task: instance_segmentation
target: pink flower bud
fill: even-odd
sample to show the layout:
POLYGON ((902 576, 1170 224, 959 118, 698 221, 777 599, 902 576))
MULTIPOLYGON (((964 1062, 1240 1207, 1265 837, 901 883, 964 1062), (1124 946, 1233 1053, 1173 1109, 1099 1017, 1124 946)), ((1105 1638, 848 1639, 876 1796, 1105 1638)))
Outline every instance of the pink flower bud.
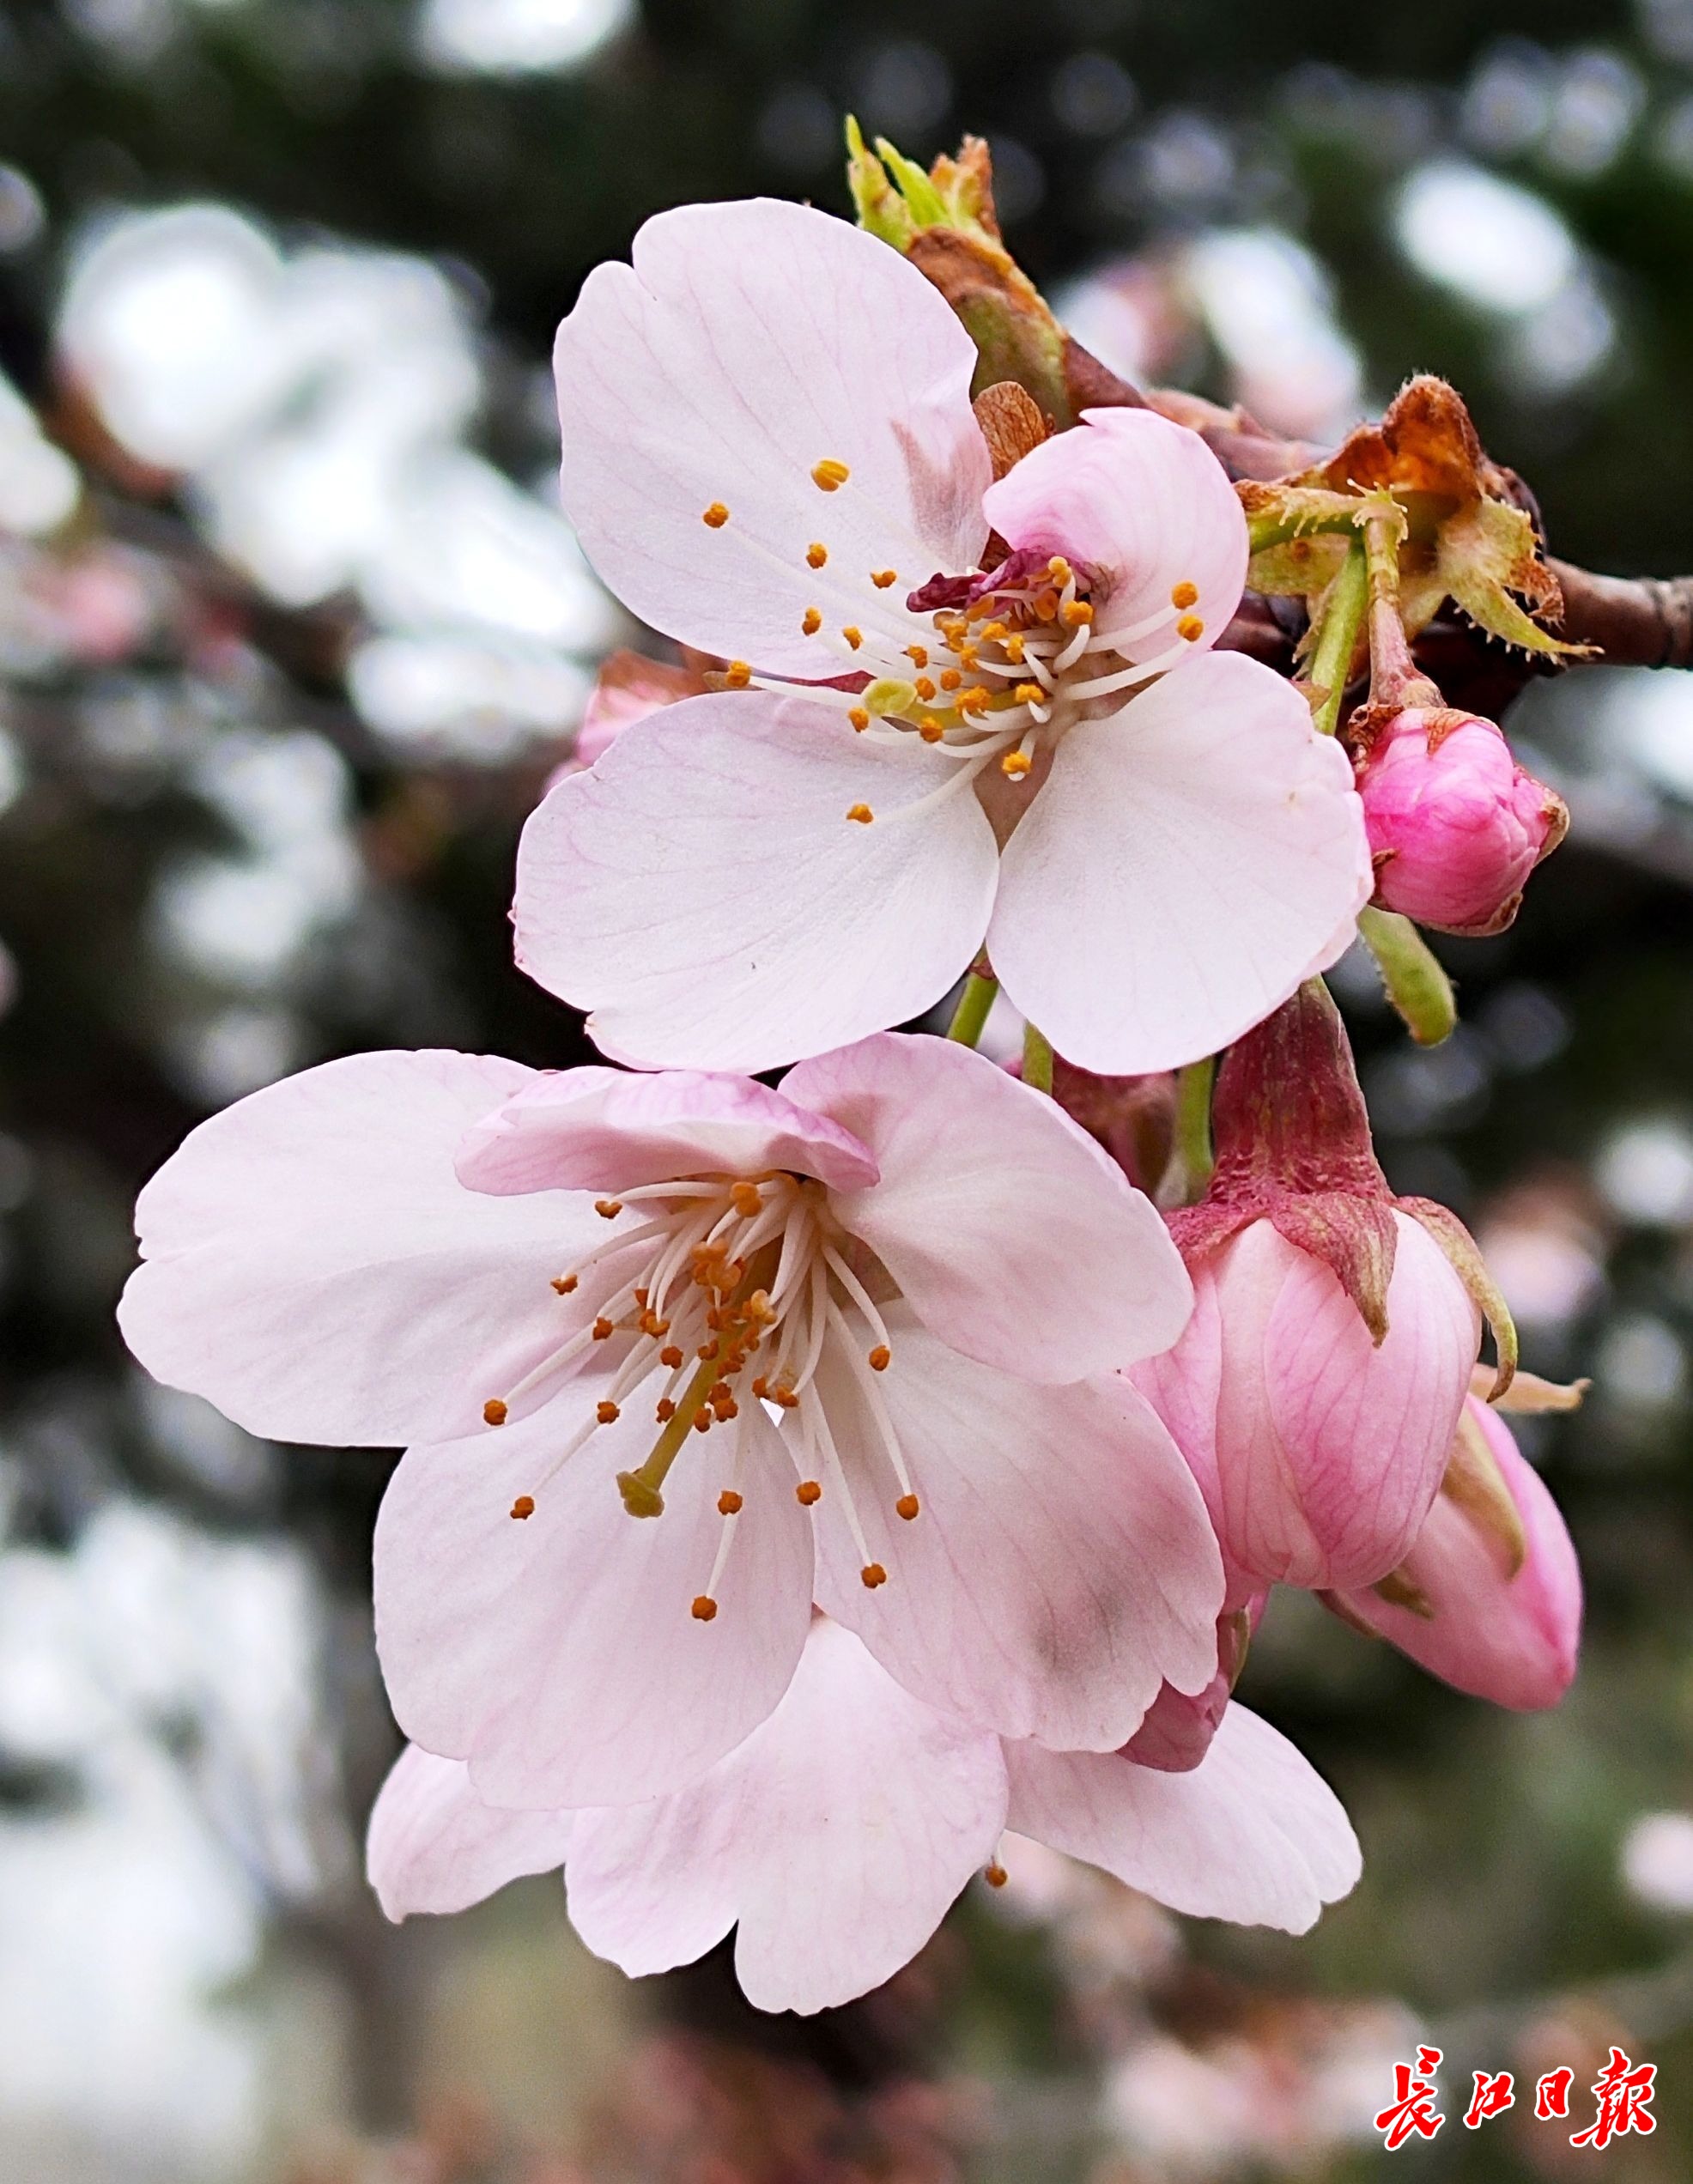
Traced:
POLYGON ((1581 1582, 1575 1550, 1551 1495, 1520 1453, 1503 1420, 1473 1395, 1468 1401, 1468 1418, 1481 1435, 1520 1526, 1497 1523, 1484 1503, 1447 1489, 1437 1497, 1416 1544, 1387 1588, 1348 1591, 1336 1605, 1350 1619, 1362 1623, 1453 1687, 1508 1708, 1531 1711, 1556 1705, 1575 1673, 1582 1610, 1581 1582))
POLYGON ((1357 780, 1370 849, 1377 864, 1377 904, 1435 928, 1471 935, 1499 931, 1513 921, 1528 873, 1563 838, 1569 815, 1560 798, 1517 765, 1500 730, 1488 719, 1446 708, 1408 707, 1387 721, 1359 767, 1357 780))

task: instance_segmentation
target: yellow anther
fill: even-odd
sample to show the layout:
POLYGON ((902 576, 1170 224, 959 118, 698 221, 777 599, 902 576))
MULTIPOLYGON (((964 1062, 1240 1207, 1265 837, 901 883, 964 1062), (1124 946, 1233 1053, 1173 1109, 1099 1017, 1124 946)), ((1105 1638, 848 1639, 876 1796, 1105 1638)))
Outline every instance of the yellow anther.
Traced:
POLYGON ((767 1326, 774 1323, 777 1316, 768 1291, 762 1288, 752 1291, 746 1300, 744 1309, 747 1319, 758 1325, 767 1326))
POLYGON ((821 1485, 816 1480, 805 1480, 796 1487, 796 1496, 801 1505, 807 1508, 814 1506, 821 1498, 822 1489, 821 1485))
POLYGON ((870 806, 863 803, 858 803, 850 807, 846 816, 849 822, 867 825, 872 822, 874 815, 870 806))
POLYGON ((1002 774, 1010 780, 1021 780, 1031 771, 1032 760, 1029 755, 1020 750, 1012 750, 1004 754, 999 762, 1002 774))
POLYGON ((918 669, 928 666, 930 655, 927 648, 922 645, 915 643, 905 648, 906 655, 918 669))
POLYGON ((1095 618, 1095 610, 1091 604, 1080 600, 1073 600, 1061 606, 1060 617, 1065 624, 1072 628, 1091 624, 1095 618))
POLYGON ((592 1331, 592 1339, 598 1341, 608 1340, 615 1331, 613 1321, 601 1314, 594 1320, 592 1331))
POLYGON ((675 1417, 677 1405, 673 1398, 664 1398, 659 1399, 655 1406, 655 1418, 658 1423, 667 1423, 675 1417))
POLYGON ((619 1407, 614 1401, 602 1400, 597 1405, 597 1418, 599 1424, 607 1425, 616 1423, 621 1415, 619 1407))
POLYGON ((721 529, 730 519, 730 512, 727 507, 719 501, 713 501, 702 513, 702 520, 707 526, 715 530, 721 529))
POLYGON ((917 676, 913 688, 916 697, 924 701, 931 701, 937 695, 937 686, 933 680, 925 675, 917 676))
POLYGON ((960 671, 954 668, 948 668, 943 670, 939 677, 940 686, 944 690, 955 691, 960 688, 963 679, 960 671))
POLYGON ((897 581, 898 573, 895 569, 889 568, 871 572, 871 581, 877 589, 887 590, 897 581))
POLYGON ((1071 566, 1064 556, 1054 555, 1049 561, 1047 573, 1050 581, 1054 585, 1061 587, 1070 581, 1072 573, 1071 566))
POLYGON ((533 1514, 536 1505, 532 1496, 522 1494, 514 1500, 510 1511, 511 1519, 520 1520, 526 1520, 533 1514))
POLYGON ((482 1414, 485 1423, 492 1427, 497 1427, 506 1423, 508 1414, 508 1407, 503 1400, 497 1398, 491 1398, 484 1404, 482 1414))
POLYGON ((958 710, 966 713, 979 713, 987 709, 991 702, 991 692, 978 684, 961 693, 956 701, 958 710))
POLYGON ((718 1612, 718 1604, 707 1595, 695 1597, 692 1604, 690 1611, 693 1618, 702 1623, 708 1623, 714 1619, 718 1612))
POLYGON ((730 1195, 736 1210, 743 1216, 749 1217, 756 1214, 761 1209, 763 1202, 762 1193, 757 1185, 747 1180, 738 1180, 731 1186, 730 1195))
POLYGON ((1056 618, 1059 604, 1057 593, 1050 589, 1045 589, 1037 594, 1032 604, 1035 618, 1043 622, 1050 622, 1056 618))
POLYGON ((997 619, 985 623, 976 634, 977 645, 1004 640, 1008 634, 1007 625, 997 619))
POLYGON ((820 630, 822 622, 822 611, 815 606, 808 606, 802 619, 802 633, 809 636, 816 634, 820 630))
POLYGON ((1171 604, 1179 610, 1191 608, 1198 603, 1199 593, 1198 586, 1190 580, 1183 580, 1174 585, 1170 594, 1171 604))
POLYGON ((594 1210, 603 1218, 609 1220, 614 1219, 623 1210, 622 1202, 612 1198, 599 1198, 595 1201, 594 1210))
POLYGON ((752 670, 749 663, 742 660, 734 660, 728 664, 725 678, 726 686, 731 689, 745 689, 750 682, 752 670))
POLYGON ((920 1504, 915 1493, 907 1493, 899 1497, 895 1505, 897 1515, 905 1521, 913 1521, 920 1513, 920 1504))
POLYGON ((1026 651, 1024 638, 1019 634, 1014 633, 1005 640, 1004 647, 1007 658, 1011 664, 1020 666, 1024 664, 1026 651))
POLYGON ((809 566, 814 570, 822 569, 826 564, 828 557, 827 547, 820 542, 813 542, 808 548, 805 558, 809 566))
POLYGON ((719 1495, 717 1505, 719 1514, 727 1517, 738 1514, 743 1506, 743 1497, 739 1492, 731 1489, 725 1489, 719 1495))
POLYGON ((810 474, 815 484, 822 491, 833 493, 848 480, 851 474, 848 465, 834 458, 824 458, 814 465, 810 474))
POLYGON ((1205 623, 1199 616, 1189 615, 1181 617, 1175 625, 1178 636, 1190 643, 1195 642, 1205 634, 1205 623))
POLYGON ((984 1878, 989 1886, 997 1890, 1004 1887, 1009 1878, 1004 1868, 995 1860, 985 1869, 984 1878))
POLYGON ((1027 705, 1037 704, 1042 701, 1047 694, 1040 682, 1030 682, 1018 684, 1015 688, 1012 695, 1016 702, 1027 705))
POLYGON ((856 625, 845 625, 842 630, 842 635, 850 648, 855 651, 860 648, 863 641, 862 632, 856 625))
POLYGON ((550 1285, 560 1296, 572 1294, 578 1288, 579 1278, 573 1272, 553 1278, 550 1285))
POLYGON ((919 723, 919 732, 921 739, 929 743, 935 743, 943 741, 945 731, 942 723, 932 716, 925 716, 919 723))
POLYGON ((891 1361, 891 1351, 887 1344, 877 1344, 871 1350, 868 1355, 868 1362, 872 1369, 879 1373, 886 1370, 891 1361))
POLYGON ((855 707, 849 709, 846 718, 856 732, 863 732, 869 728, 871 715, 864 707, 855 707))
POLYGON ((683 1362, 683 1353, 680 1346, 671 1344, 667 1345, 659 1352, 659 1361, 661 1364, 672 1370, 680 1367, 683 1362))
POLYGON ((884 1568, 878 1562, 872 1562, 861 1569, 861 1581, 867 1589, 875 1589, 887 1581, 887 1574, 884 1568))

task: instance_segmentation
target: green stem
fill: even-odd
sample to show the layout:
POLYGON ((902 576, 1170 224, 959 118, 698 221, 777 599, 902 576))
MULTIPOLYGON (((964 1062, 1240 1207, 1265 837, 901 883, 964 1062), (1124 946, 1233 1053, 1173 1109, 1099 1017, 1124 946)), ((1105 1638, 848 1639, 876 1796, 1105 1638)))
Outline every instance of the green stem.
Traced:
POLYGON ((1308 516, 1283 514, 1272 512, 1248 518, 1249 549, 1253 554, 1303 537, 1320 535, 1350 534, 1356 528, 1356 519, 1350 510, 1345 514, 1313 519, 1308 516))
POLYGON ((1051 1095, 1053 1089, 1054 1053, 1050 1044, 1033 1023, 1025 1024, 1022 1080, 1034 1089, 1051 1095))
POLYGON ((1368 574, 1363 543, 1355 543, 1323 600, 1316 641, 1308 672, 1314 695, 1314 724, 1321 733, 1332 735, 1336 731, 1358 639, 1365 621, 1368 600, 1368 574))
POLYGON ((1455 1028, 1458 1012, 1450 979, 1411 921, 1399 914, 1368 906, 1359 915, 1359 931, 1377 962, 1389 1000, 1420 1046, 1435 1046, 1443 1041, 1455 1028))
POLYGON ((1178 1073, 1174 1152, 1184 1204, 1192 1204, 1203 1196, 1215 1166, 1211 1127, 1211 1099, 1217 1060, 1213 1055, 1184 1067, 1178 1073))
POLYGON ((978 1044, 998 990, 997 980, 973 972, 969 974, 945 1035, 948 1039, 974 1048, 978 1044))

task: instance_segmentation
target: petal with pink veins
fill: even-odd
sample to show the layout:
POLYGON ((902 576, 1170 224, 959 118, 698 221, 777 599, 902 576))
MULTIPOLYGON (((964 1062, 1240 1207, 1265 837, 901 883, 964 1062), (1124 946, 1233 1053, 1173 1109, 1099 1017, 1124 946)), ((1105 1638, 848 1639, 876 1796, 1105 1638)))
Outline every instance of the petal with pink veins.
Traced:
POLYGON ((715 1438, 689 1434, 664 1488, 664 1514, 640 1520, 625 1512, 614 1475, 640 1465, 658 1435, 646 1398, 635 1398, 552 1478, 548 1468, 594 1393, 591 1386, 573 1404, 561 1399, 501 1429, 407 1452, 381 1502, 374 1538, 378 1653, 397 1718, 416 1743, 470 1762, 474 1787, 488 1802, 522 1808, 621 1802, 658 1795, 701 1774, 768 1716, 787 1685, 807 1630, 813 1586, 811 1545, 786 1452, 758 1405, 748 1404, 737 1424, 745 1470, 731 1479, 715 1438), (706 1592, 725 1523, 735 1528, 712 1621, 694 1618, 691 1604, 706 1592), (732 1483, 744 1497, 739 1515, 720 1517, 716 1498, 732 1483), (510 1514, 522 1495, 536 1505, 526 1520, 510 1514))
POLYGON ((836 1350, 818 1381, 871 1557, 888 1572, 887 1583, 867 1588, 839 1473, 825 1477, 816 1509, 819 1604, 859 1635, 885 1667, 913 1691, 982 1726, 1064 1749, 1114 1750, 1132 1736, 1165 1678, 1190 1693, 1204 1690, 1217 1671, 1215 1620, 1223 1594, 1218 1551, 1193 1477, 1151 1408, 1118 1375, 1061 1386, 1030 1385, 959 1356, 900 1308, 889 1318, 893 1362, 874 1382, 921 1506, 914 1521, 895 1514, 900 1491, 859 1376, 836 1350))
POLYGON ((453 1151, 467 1128, 536 1077, 516 1063, 448 1052, 384 1053, 331 1062, 258 1091, 199 1126, 143 1191, 136 1214, 143 1260, 124 1292, 118 1319, 130 1348, 156 1379, 204 1396, 250 1431, 279 1439, 336 1444, 393 1444, 470 1425, 467 1378, 485 1357, 555 1341, 558 1302, 549 1280, 604 1231, 588 1203, 555 1196, 499 1203, 467 1193, 454 1174, 453 1151))
POLYGON ((1151 1204, 1065 1112, 971 1049, 935 1038, 888 1034, 798 1066, 783 1082, 787 1095, 830 1118, 871 1150, 881 1176, 873 1187, 836 1186, 830 1203, 843 1228, 871 1247, 921 1320, 954 1350, 1022 1379, 1063 1383, 1113 1369, 1171 1345, 1191 1309, 1192 1289, 1177 1250, 1151 1204))
POLYGON ((849 1632, 818 1619, 788 1692, 768 1720, 707 1776, 678 1794, 630 1809, 578 1814, 567 1872, 571 1920, 587 1946, 634 1975, 659 1971, 697 1957, 738 1923, 736 1960, 741 1987, 756 2008, 808 2013, 841 2004, 889 1979, 924 1945, 974 1872, 990 1859, 1005 1818, 1006 1774, 998 1738, 934 1712, 894 1683, 849 1632))
POLYGON ((470 1129, 458 1148, 458 1178, 473 1191, 501 1194, 558 1189, 613 1192, 705 1174, 749 1174, 769 1169, 792 1170, 846 1190, 875 1184, 877 1167, 869 1150, 843 1125, 749 1078, 688 1070, 646 1076, 592 1066, 539 1077, 470 1129))
POLYGON ((367 1874, 388 1918, 397 1920, 417 1913, 450 1914, 482 1901, 513 1879, 562 1867, 573 1819, 568 1811, 513 1811, 488 1807, 475 1795, 464 1762, 439 1757, 414 1744, 405 1748, 385 1780, 372 1812, 367 1841, 367 1874))
MULTIPOLYGON (((1174 1774, 1138 1766, 1118 1755, 1057 1753, 1028 1744, 1006 1747, 1011 1791, 1008 1825, 1016 1832, 1095 1865, 1179 1913, 1305 1932, 1326 1905, 1346 1895, 1360 1876, 1361 1855, 1352 1829, 1334 1793, 1289 1742, 1240 1704, 1230 1704, 1203 1761, 1192 1770, 1174 1774)), ((1015 1870, 1016 1845, 1004 1853, 1009 1870, 1015 1870)))
POLYGON ((1131 657, 1143 659, 1185 640, 1177 634, 1178 619, 1187 619, 1195 646, 1210 646, 1229 624, 1241 600, 1249 557, 1247 525, 1233 485, 1214 453, 1197 434, 1144 408, 1089 410, 1078 426, 1050 438, 1026 455, 986 495, 984 513, 1014 549, 1063 555, 1093 579, 1098 636, 1132 628, 1143 634, 1126 642, 1131 657))
POLYGON ((1213 652, 1189 661, 1138 695, 1113 717, 1080 723, 1059 745, 1051 771, 1005 847, 987 949, 1007 995, 1070 1061, 1101 1074, 1138 1074, 1186 1064, 1223 1048, 1288 998, 1327 948, 1338 954, 1374 885, 1360 807, 1344 751, 1313 731, 1306 703, 1282 676, 1236 652, 1213 652))
POLYGON ((992 464, 969 403, 976 348, 937 289, 886 244, 813 209, 759 200, 679 208, 647 221, 635 239, 633 264, 596 267, 559 331, 555 358, 563 445, 564 503, 597 573, 635 614, 681 642, 774 670, 821 681, 852 660, 839 632, 852 625, 895 651, 914 634, 903 599, 936 571, 973 567, 987 534, 980 507, 992 464), (813 482, 819 463, 842 464, 849 475, 831 492, 813 482), (809 606, 823 617, 819 635, 801 634, 809 606), (820 568, 806 560, 814 543, 828 555, 820 568), (897 581, 878 588, 871 575, 893 568, 897 581))
POLYGON ((604 1051, 641 1065, 755 1071, 834 1047, 924 1012, 966 968, 987 925, 998 864, 992 827, 967 787, 909 819, 900 811, 953 779, 955 762, 923 749, 886 749, 856 735, 839 712, 749 691, 689 700, 626 731, 591 772, 559 783, 526 823, 519 848, 515 913, 519 964, 547 989, 593 1013, 590 1028, 604 1051), (847 818, 860 805, 874 815, 869 824, 847 818))

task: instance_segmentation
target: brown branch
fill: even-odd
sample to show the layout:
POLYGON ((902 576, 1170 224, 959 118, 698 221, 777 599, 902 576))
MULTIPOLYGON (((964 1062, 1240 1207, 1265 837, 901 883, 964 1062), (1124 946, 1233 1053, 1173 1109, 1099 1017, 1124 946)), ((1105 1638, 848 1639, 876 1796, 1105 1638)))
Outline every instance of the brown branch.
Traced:
POLYGON ((1621 579, 1593 573, 1554 559, 1549 563, 1563 590, 1564 610, 1559 633, 1569 640, 1597 646, 1605 664, 1684 668, 1693 664, 1693 575, 1666 579, 1653 578, 1621 579))

